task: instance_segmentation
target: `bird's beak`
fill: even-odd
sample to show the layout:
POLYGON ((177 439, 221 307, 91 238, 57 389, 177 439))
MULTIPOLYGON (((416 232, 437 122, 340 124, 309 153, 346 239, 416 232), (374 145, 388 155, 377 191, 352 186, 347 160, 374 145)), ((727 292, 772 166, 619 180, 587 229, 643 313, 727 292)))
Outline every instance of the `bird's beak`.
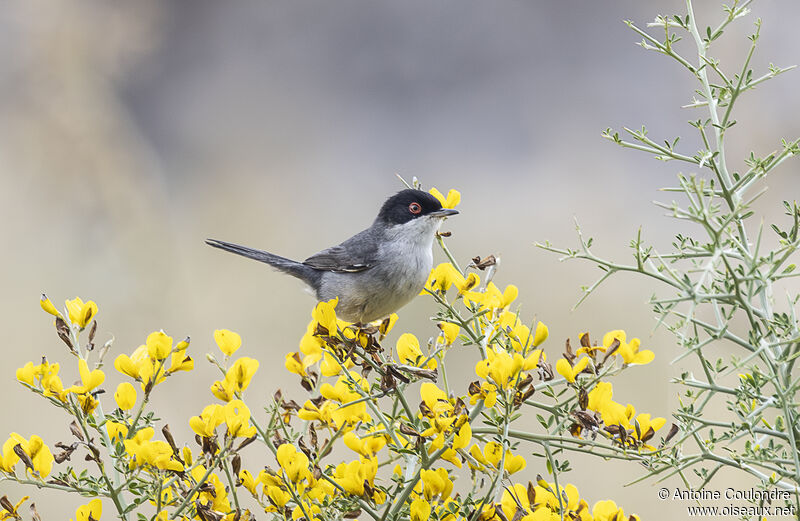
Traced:
POLYGON ((459 212, 454 209, 450 209, 444 208, 437 211, 432 212, 428 215, 432 217, 446 217, 458 214, 459 212))

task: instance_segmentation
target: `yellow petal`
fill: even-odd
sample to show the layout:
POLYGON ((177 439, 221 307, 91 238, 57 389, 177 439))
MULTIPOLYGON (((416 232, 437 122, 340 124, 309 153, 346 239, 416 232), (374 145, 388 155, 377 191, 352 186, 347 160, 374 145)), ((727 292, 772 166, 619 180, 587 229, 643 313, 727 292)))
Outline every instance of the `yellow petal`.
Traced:
POLYGON ((136 402, 137 394, 133 385, 128 382, 123 382, 117 386, 114 396, 116 402, 119 408, 123 410, 128 410, 132 409, 136 402))
POLYGON ((534 346, 538 346, 544 342, 549 336, 549 331, 547 326, 541 322, 538 322, 536 327, 533 344, 534 346))
POLYGON ((230 356, 240 348, 242 343, 242 340, 240 335, 232 331, 226 329, 214 330, 214 338, 219 348, 225 355, 230 356))
POLYGON ((43 293, 40 300, 40 305, 43 310, 48 313, 54 316, 59 317, 61 316, 60 312, 58 311, 48 297, 43 293))

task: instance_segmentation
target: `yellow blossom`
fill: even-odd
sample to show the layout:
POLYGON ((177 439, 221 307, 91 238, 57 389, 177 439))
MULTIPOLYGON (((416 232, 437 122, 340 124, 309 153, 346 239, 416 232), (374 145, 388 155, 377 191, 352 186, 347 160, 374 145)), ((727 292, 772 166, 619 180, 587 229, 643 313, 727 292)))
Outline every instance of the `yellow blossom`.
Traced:
MULTIPOLYGON (((663 427, 666 422, 666 418, 659 417, 651 419, 651 415, 648 413, 643 413, 636 416, 634 426, 633 436, 637 439, 643 442, 646 442, 654 436, 656 431, 663 427)), ((653 447, 645 444, 645 448, 653 450, 653 447)))
POLYGON ((431 506, 429 502, 422 498, 418 498, 411 502, 410 511, 411 521, 426 521, 429 519, 431 511, 431 506))
POLYGON ((494 442, 488 442, 484 447, 483 451, 484 461, 490 464, 496 468, 499 467, 499 463, 503 455, 503 447, 500 443, 494 442))
POLYGON ((102 512, 102 504, 101 499, 97 498, 92 500, 86 505, 79 506, 76 512, 76 521, 96 521, 100 520, 102 512))
POLYGON ((535 331, 534 339, 533 344, 534 346, 538 346, 544 342, 549 336, 549 331, 547 326, 541 322, 538 322, 535 331))
POLYGON ((563 358, 558 360, 556 364, 556 371, 560 374, 570 383, 574 383, 578 374, 582 372, 587 366, 590 358, 584 356, 573 366, 571 366, 569 361, 563 358))
POLYGON ((457 338, 460 331, 460 325, 448 322, 439 322, 437 325, 442 332, 443 338, 444 336, 445 345, 452 345, 457 338))
POLYGON ((56 309, 54 305, 46 295, 42 294, 40 301, 40 305, 43 310, 48 313, 52 315, 57 317, 61 317, 61 313, 56 309))
POLYGON ((421 294, 426 294, 425 290, 446 292, 453 284, 462 285, 467 281, 464 277, 450 262, 439 264, 432 270, 421 294))
POLYGON ((172 349, 172 345, 173 339, 162 331, 152 332, 147 338, 145 343, 148 355, 151 360, 156 360, 160 361, 166 359, 169 355, 172 349))
POLYGON ((598 382, 596 386, 588 393, 588 408, 592 410, 600 413, 603 421, 607 425, 620 425, 626 428, 630 427, 630 420, 635 413, 632 405, 624 406, 612 400, 613 390, 611 383, 605 382, 598 382))
POLYGON ((365 492, 364 483, 373 484, 376 473, 378 464, 376 458, 368 458, 360 460, 356 460, 349 463, 341 463, 335 468, 333 480, 348 493, 354 495, 363 496, 365 492))
POLYGON ((223 381, 217 381, 212 385, 211 390, 216 397, 224 401, 231 401, 234 397, 234 393, 240 393, 247 389, 260 364, 257 360, 246 357, 242 357, 234 362, 234 363, 228 370, 223 381))
POLYGON ((123 410, 128 410, 132 409, 136 402, 137 394, 133 385, 128 382, 123 382, 117 386, 114 396, 116 402, 119 408, 123 410))
POLYGON ((480 399, 484 400, 484 406, 488 408, 494 407, 497 402, 497 387, 493 384, 484 381, 478 386, 470 386, 470 404, 473 405, 480 399))
POLYGON ((254 497, 258 497, 258 493, 256 487, 258 483, 256 481, 249 470, 243 469, 239 473, 239 482, 237 486, 241 485, 245 487, 254 497))
POLYGON ((309 461, 307 456, 303 452, 298 452, 292 444, 284 443, 277 450, 276 459, 283 470, 287 478, 295 484, 305 479, 310 481, 311 477, 309 469, 309 461))
POLYGON ((515 352, 511 354, 505 351, 490 348, 486 350, 487 358, 478 362, 475 367, 475 371, 478 376, 484 379, 490 379, 498 386, 505 389, 516 384, 520 376, 520 371, 533 369, 537 366, 542 355, 542 350, 534 350, 528 356, 523 358, 521 354, 515 352))
POLYGON ((336 334, 338 328, 336 319, 335 308, 338 302, 338 297, 329 301, 318 302, 317 304, 312 312, 312 317, 315 322, 324 329, 323 333, 332 336, 336 334))
POLYGON ((34 366, 32 362, 28 361, 23 367, 16 369, 16 376, 17 380, 26 384, 30 386, 34 386, 34 379, 36 376, 40 376, 38 369, 39 366, 34 366))
POLYGON ((423 483, 424 496, 429 501, 435 497, 439 497, 443 499, 448 498, 453 488, 453 483, 450 479, 445 468, 439 468, 435 470, 430 470, 424 469, 420 471, 420 476, 423 483))
POLYGON ((170 359, 170 367, 167 373, 173 373, 179 371, 191 371, 194 367, 194 362, 192 358, 186 355, 186 350, 189 345, 189 339, 188 338, 178 343, 172 353, 170 359))
MULTIPOLYGON (((18 510, 22 503, 29 499, 29 496, 23 496, 16 504, 11 507, 11 510, 8 510, 8 507, 4 507, 2 511, 0 511, 0 521, 7 519, 16 519, 21 520, 22 518, 18 511, 18 510)), ((4 495, 3 499, 7 499, 4 495)), ((10 501, 8 504, 10 505, 10 501)))
POLYGON ((485 292, 469 291, 464 293, 464 299, 466 303, 476 303, 480 305, 481 309, 487 309, 494 310, 507 308, 518 296, 518 288, 513 285, 508 285, 505 290, 501 293, 499 289, 492 281, 487 286, 485 292))
MULTIPOLYGON (((419 366, 424 362, 426 358, 420 349, 419 342, 415 336, 409 333, 405 333, 398 338, 396 346, 399 361, 404 364, 419 366)), ((436 369, 438 363, 432 358, 425 363, 424 367, 428 369, 436 369)))
POLYGON ((392 313, 389 317, 383 320, 380 324, 379 329, 380 333, 384 336, 388 334, 393 328, 399 317, 396 313, 392 313))
POLYGON ((83 302, 81 298, 77 297, 75 299, 66 301, 66 306, 69 316, 70 321, 74 324, 78 325, 81 329, 85 328, 86 326, 98 312, 98 306, 92 301, 83 302))
POLYGON ((233 437, 241 437, 248 438, 256 434, 256 430, 255 426, 249 426, 251 414, 249 408, 240 400, 233 400, 224 405, 224 416, 227 427, 228 434, 233 437))
POLYGON ((87 415, 91 415, 97 407, 99 405, 99 401, 94 398, 91 394, 85 393, 77 396, 78 401, 82 411, 87 415))
POLYGON ((124 440, 127 436, 128 428, 125 424, 108 420, 105 425, 110 439, 113 441, 120 440, 124 440))
MULTIPOLYGON (((629 518, 626 517, 622 508, 618 508, 616 504, 613 500, 603 500, 597 502, 592 510, 592 515, 595 521, 628 521, 629 518)), ((638 521, 638 516, 630 516, 631 521, 635 520, 638 521)))
POLYGON ((640 344, 640 340, 637 338, 632 339, 630 343, 626 343, 626 333, 622 330, 615 330, 604 334, 603 344, 606 349, 610 348, 616 339, 620 344, 615 354, 620 355, 626 364, 635 364, 642 365, 650 363, 654 358, 654 353, 649 350, 639 350, 640 344))
MULTIPOLYGON (((160 339, 154 336, 151 340, 151 346, 149 349, 147 344, 139 346, 130 356, 122 354, 115 359, 114 366, 119 372, 135 379, 140 382, 143 390, 162 382, 166 376, 166 371, 161 361, 151 358, 150 351, 152 350, 155 355, 160 355, 163 348, 163 344, 159 344, 160 339)), ((163 355, 166 359, 168 353, 163 355)), ((169 341, 171 343, 171 337, 169 341)))
POLYGON ((10 438, 2 445, 2 454, 0 457, 0 470, 10 473, 13 473, 14 466, 19 462, 19 457, 13 449, 18 445, 32 463, 34 469, 25 469, 38 473, 38 477, 45 478, 50 474, 53 465, 54 459, 49 448, 43 441, 41 437, 34 435, 28 440, 16 433, 11 433, 10 438))
POLYGON ((383 448, 386 444, 386 437, 382 435, 372 436, 371 434, 361 439, 354 431, 350 431, 343 435, 342 440, 347 447, 364 457, 371 457, 383 448))
POLYGON ((195 416, 189 419, 189 424, 193 431, 200 436, 205 437, 210 437, 214 436, 216 428, 225 421, 225 412, 222 406, 215 403, 204 408, 200 416, 195 416))
POLYGON ((104 382, 105 376, 101 369, 89 370, 86 360, 81 359, 79 362, 79 372, 82 384, 81 386, 76 385, 72 386, 65 391, 77 394, 84 394, 90 392, 104 382))
POLYGON ((527 463, 524 457, 520 455, 514 455, 508 450, 505 455, 504 462, 504 468, 509 474, 513 474, 525 468, 527 463))
POLYGON ((219 348, 225 355, 230 356, 240 348, 242 343, 242 340, 240 335, 232 331, 226 329, 214 330, 214 339, 219 348))
POLYGON ((441 203, 443 208, 452 209, 460 203, 461 197, 460 192, 454 189, 449 190, 446 198, 440 191, 435 188, 431 188, 429 192, 432 195, 441 203))
POLYGON ((154 429, 151 427, 147 427, 140 430, 131 438, 124 440, 125 451, 132 457, 131 462, 131 467, 140 467, 147 464, 162 470, 169 470, 178 472, 184 470, 183 464, 173 458, 173 451, 169 444, 163 441, 150 441, 154 434, 154 429))

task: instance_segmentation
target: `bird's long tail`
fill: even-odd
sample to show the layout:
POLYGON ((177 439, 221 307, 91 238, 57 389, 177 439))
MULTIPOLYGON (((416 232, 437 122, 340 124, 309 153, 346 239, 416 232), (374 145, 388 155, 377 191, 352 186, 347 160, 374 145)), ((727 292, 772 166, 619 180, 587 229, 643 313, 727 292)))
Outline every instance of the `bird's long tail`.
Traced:
POLYGON ((317 288, 320 272, 302 263, 261 250, 254 249, 248 247, 214 239, 207 239, 205 244, 233 253, 268 264, 278 270, 298 278, 306 283, 313 288, 317 288))

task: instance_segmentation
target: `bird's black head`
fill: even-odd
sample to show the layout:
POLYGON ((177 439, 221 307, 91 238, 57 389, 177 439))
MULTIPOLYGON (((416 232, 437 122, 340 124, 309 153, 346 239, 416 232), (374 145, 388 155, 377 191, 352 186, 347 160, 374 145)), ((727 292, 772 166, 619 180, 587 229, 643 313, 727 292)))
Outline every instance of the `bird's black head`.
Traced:
POLYGON ((443 209, 439 200, 429 193, 419 190, 405 189, 390 197, 383 205, 375 222, 382 222, 391 225, 403 224, 415 219, 427 216, 432 217, 444 217, 459 213, 455 210, 443 209))

